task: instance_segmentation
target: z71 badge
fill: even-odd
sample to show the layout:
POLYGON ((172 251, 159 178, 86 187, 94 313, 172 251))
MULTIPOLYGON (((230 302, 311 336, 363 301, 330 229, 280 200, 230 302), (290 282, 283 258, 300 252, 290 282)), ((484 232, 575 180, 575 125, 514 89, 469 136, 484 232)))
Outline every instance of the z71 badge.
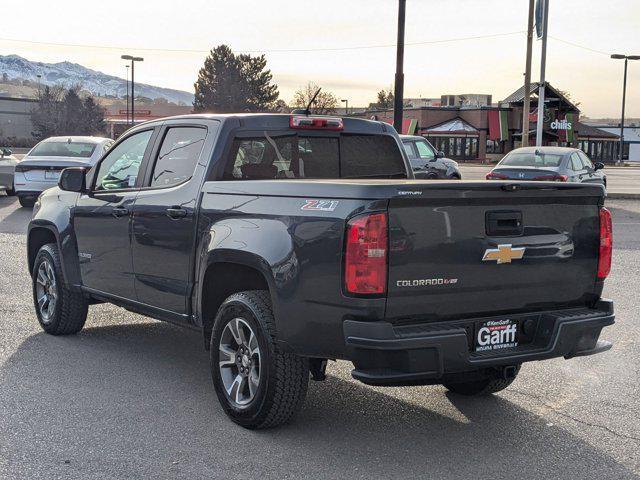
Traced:
POLYGON ((304 204, 301 208, 301 210, 326 211, 334 211, 338 205, 340 201, 330 200, 306 200, 304 204))

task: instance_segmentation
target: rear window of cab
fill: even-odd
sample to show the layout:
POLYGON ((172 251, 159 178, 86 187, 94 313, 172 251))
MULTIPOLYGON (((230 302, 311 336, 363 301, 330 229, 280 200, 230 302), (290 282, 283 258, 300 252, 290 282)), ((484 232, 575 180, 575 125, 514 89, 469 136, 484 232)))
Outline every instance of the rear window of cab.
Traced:
POLYGON ((330 136, 292 132, 264 132, 259 135, 235 138, 226 166, 223 179, 228 180, 298 179, 381 178, 407 178, 407 171, 399 146, 393 137, 388 135, 336 134, 330 136))

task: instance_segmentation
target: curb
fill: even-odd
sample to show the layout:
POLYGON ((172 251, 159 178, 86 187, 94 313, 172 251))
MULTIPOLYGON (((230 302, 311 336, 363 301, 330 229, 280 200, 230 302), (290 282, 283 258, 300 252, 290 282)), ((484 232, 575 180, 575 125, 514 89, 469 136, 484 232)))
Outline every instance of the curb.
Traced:
POLYGON ((612 192, 608 192, 607 194, 607 198, 610 199, 631 199, 636 200, 640 199, 640 193, 630 193, 612 192))

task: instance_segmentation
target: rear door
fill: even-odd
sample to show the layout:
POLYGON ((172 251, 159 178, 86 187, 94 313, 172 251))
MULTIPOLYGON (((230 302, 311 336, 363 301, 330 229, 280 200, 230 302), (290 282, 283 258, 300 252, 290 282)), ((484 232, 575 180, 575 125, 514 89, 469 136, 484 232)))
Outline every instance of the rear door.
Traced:
POLYGON ((188 314, 188 298, 192 282, 192 265, 195 249, 196 214, 203 180, 208 161, 204 152, 211 152, 214 139, 220 124, 216 121, 208 121, 196 124, 185 121, 169 121, 164 125, 144 176, 144 185, 133 206, 132 239, 133 268, 135 273, 135 288, 139 302, 179 314, 188 314))
POLYGON ((444 187, 407 198, 391 198, 389 209, 389 234, 390 250, 387 316, 396 321, 418 319, 424 321, 471 317, 502 312, 514 312, 585 304, 592 296, 597 272, 599 217, 598 206, 602 193, 600 188, 565 184, 560 187, 527 185, 527 190, 506 191, 492 182, 474 186, 444 187))
POLYGON ((577 152, 574 152, 570 155, 568 164, 570 169, 572 173, 572 181, 581 182, 589 182, 589 172, 577 152))

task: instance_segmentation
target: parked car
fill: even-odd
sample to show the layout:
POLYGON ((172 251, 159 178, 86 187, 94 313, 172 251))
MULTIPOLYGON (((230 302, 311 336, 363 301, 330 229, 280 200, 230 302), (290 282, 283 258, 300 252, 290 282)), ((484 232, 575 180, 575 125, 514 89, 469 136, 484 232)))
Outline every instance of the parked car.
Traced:
POLYGON ((0 190, 4 190, 7 195, 11 196, 15 194, 14 183, 14 173, 15 167, 18 163, 18 161, 12 154, 12 150, 4 148, 0 150, 0 190))
POLYGON ((457 161, 444 157, 444 153, 436 150, 423 136, 400 135, 404 147, 412 167, 415 178, 424 179, 456 179, 458 180, 462 178, 457 161))
POLYGON ((486 176, 486 180, 521 180, 590 183, 603 184, 606 188, 606 176, 603 171, 604 164, 599 162, 594 165, 586 154, 581 149, 562 147, 525 147, 515 149, 507 154, 486 176))
MULTIPOLYGON (((440 183, 414 180, 394 127, 379 122, 303 115, 243 114, 235 115, 192 115, 149 122, 129 129, 93 168, 66 168, 57 187, 43 193, 35 205, 27 236, 28 267, 31 274, 36 315, 45 332, 55 335, 75 334, 83 328, 90 304, 108 302, 151 317, 199 330, 210 355, 210 368, 217 397, 231 420, 247 428, 273 427, 289 420, 303 404, 309 378, 323 380, 328 359, 344 359, 354 363, 353 377, 367 384, 388 386, 442 384, 458 395, 480 395, 498 392, 513 382, 523 362, 597 354, 612 346, 599 338, 602 328, 614 323, 612 302, 600 298, 611 262, 611 220, 602 186, 553 183, 456 182, 440 183), (561 213, 549 216, 549 202, 561 213)), ((48 365, 49 375, 65 375, 63 363, 48 365)))
POLYGON ((15 168, 15 176, 14 180, 15 190, 20 202, 23 207, 32 207, 37 197, 42 191, 56 186, 61 172, 64 168, 73 166, 92 167, 114 142, 110 138, 70 136, 72 137, 51 137, 40 142, 34 147, 27 154, 15 168))

